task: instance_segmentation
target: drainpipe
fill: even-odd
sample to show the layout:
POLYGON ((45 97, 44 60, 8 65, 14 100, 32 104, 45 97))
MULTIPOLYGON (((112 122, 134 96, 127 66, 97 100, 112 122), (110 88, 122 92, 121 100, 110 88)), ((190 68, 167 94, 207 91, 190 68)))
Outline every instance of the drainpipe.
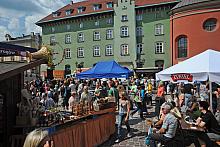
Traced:
POLYGON ((173 67, 173 11, 171 14, 171 27, 172 31, 171 38, 171 64, 173 67))

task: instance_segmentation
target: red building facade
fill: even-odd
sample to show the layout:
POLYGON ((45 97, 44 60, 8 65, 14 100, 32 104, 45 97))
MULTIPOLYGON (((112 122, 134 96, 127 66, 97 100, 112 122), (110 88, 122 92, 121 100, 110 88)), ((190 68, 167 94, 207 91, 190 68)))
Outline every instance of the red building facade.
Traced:
POLYGON ((172 64, 177 64, 177 63, 196 55, 208 49, 212 49, 220 51, 220 1, 216 0, 208 1, 202 0, 198 2, 191 0, 191 2, 184 0, 178 4, 172 9, 171 14, 170 22, 171 32, 171 50, 172 64))

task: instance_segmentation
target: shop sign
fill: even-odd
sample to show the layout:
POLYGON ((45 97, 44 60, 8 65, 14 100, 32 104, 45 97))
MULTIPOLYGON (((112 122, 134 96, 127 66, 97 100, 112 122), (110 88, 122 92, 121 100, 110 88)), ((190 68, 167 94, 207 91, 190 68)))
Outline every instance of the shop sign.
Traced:
POLYGON ((186 80, 190 82, 194 81, 193 80, 193 75, 186 73, 180 73, 176 74, 172 74, 171 77, 174 82, 178 81, 179 80, 186 80))
POLYGON ((26 56, 26 52, 21 51, 13 50, 2 48, 0 48, 0 57, 13 56, 26 56))

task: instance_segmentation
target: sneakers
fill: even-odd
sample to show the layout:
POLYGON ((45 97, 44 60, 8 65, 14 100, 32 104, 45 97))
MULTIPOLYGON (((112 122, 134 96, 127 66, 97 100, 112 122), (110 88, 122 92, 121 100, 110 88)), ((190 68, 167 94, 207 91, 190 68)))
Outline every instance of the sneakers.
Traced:
POLYGON ((129 133, 127 135, 128 138, 132 137, 132 135, 133 134, 129 133))
POLYGON ((120 141, 120 139, 118 139, 114 141, 116 142, 114 143, 119 143, 120 141))

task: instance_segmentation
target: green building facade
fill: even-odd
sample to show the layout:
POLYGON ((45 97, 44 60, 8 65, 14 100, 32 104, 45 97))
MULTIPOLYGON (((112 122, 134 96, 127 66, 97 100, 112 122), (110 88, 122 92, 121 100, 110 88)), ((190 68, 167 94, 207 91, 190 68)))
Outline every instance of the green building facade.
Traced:
POLYGON ((57 64, 54 70, 64 70, 68 66, 72 71, 76 69, 77 63, 83 63, 83 67, 92 67, 97 61, 112 60, 116 60, 118 63, 131 69, 141 67, 145 68, 159 66, 169 67, 171 65, 170 54, 170 37, 169 10, 178 2, 172 0, 168 2, 160 3, 156 0, 154 4, 148 4, 146 0, 146 4, 141 5, 137 5, 137 0, 119 0, 114 2, 110 2, 107 0, 99 0, 95 4, 88 1, 79 3, 70 4, 51 14, 38 22, 36 24, 42 27, 42 39, 44 45, 50 45, 54 53, 54 63, 57 64), (87 7, 93 7, 94 12, 88 11, 87 7), (85 11, 85 13, 80 14, 81 11, 85 11))

